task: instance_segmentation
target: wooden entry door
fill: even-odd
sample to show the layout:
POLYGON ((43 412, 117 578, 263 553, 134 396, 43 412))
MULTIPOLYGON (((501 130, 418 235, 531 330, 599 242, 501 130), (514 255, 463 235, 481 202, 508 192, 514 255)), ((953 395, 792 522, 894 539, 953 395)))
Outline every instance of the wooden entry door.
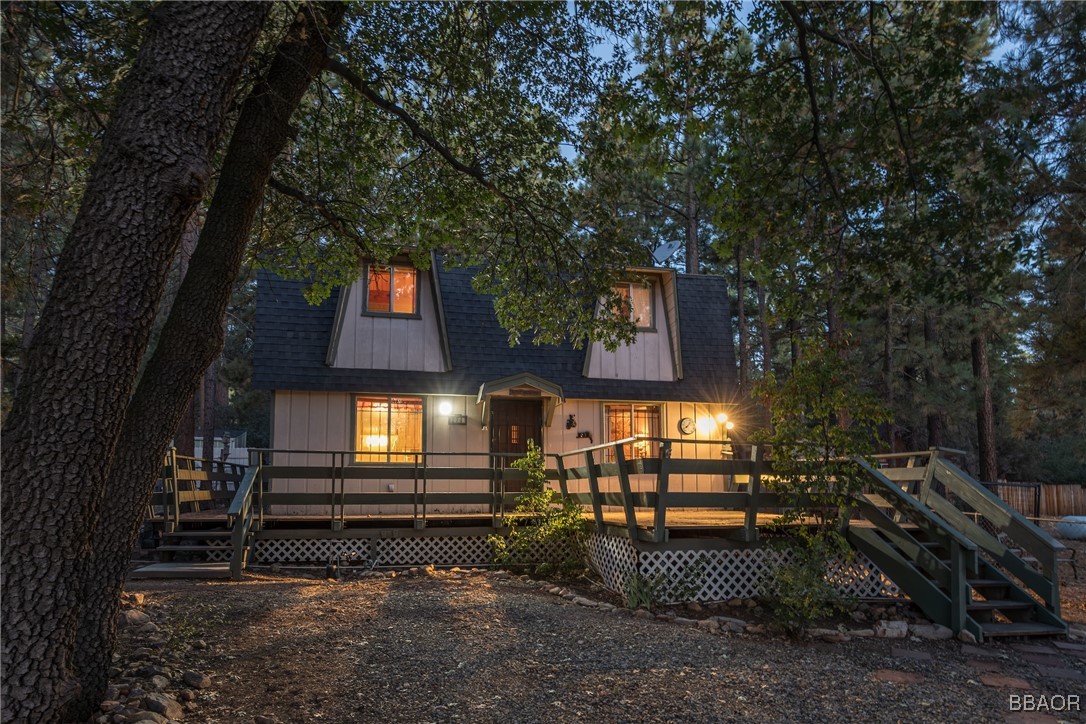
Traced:
MULTIPOLYGON (((502 398, 493 398, 491 402, 490 437, 490 453, 523 454, 528 451, 528 440, 533 440, 538 448, 542 446, 542 401, 537 399, 529 400, 502 398)), ((502 459, 510 462, 516 457, 511 455, 502 459)))
MULTIPOLYGON (((537 447, 542 447, 542 400, 529 400, 502 398, 492 398, 490 424, 490 451, 493 455, 492 465, 496 468, 509 468, 512 462, 527 452, 529 440, 534 440, 537 447)), ((519 481, 510 481, 505 484, 504 492, 511 493, 520 492, 523 488, 523 483, 519 481)))

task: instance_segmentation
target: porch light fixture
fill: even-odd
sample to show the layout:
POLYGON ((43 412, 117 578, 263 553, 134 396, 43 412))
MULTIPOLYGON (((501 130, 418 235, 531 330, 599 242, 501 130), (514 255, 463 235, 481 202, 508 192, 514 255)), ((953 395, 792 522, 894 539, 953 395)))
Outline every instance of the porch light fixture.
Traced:
POLYGON ((728 415, 723 412, 716 414, 716 419, 718 423, 725 424, 728 422, 728 415))
POLYGON ((444 400, 439 403, 438 407, 438 411, 440 415, 445 416, 449 416, 452 412, 452 404, 449 400, 444 400))

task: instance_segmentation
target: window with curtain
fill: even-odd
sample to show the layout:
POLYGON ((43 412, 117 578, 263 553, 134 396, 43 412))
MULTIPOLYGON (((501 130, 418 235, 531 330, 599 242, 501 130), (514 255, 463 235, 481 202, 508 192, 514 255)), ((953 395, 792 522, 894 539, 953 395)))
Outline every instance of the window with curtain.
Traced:
MULTIPOLYGON (((605 420, 606 442, 614 441, 636 436, 659 437, 661 428, 661 414, 659 405, 631 403, 605 404, 605 420)), ((658 442, 647 440, 640 440, 623 446, 625 457, 631 459, 658 456, 658 442)), ((608 461, 613 461, 614 457, 609 450, 607 454, 608 461)))
POLYGON ((355 399, 355 462, 412 463, 416 457, 408 453, 423 452, 423 399, 417 398, 388 396, 384 397, 360 396, 355 399))
POLYGON ((639 329, 648 330, 655 329, 654 307, 653 300, 653 285, 639 282, 624 282, 614 286, 613 290, 620 300, 616 313, 627 318, 636 324, 639 329))

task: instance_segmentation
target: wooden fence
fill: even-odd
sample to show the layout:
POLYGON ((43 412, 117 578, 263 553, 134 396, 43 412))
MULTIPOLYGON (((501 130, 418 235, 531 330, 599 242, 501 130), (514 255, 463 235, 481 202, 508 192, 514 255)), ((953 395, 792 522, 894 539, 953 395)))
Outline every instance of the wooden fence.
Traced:
POLYGON ((1086 516, 1086 486, 1071 484, 1060 485, 1037 483, 997 483, 990 486, 997 495, 1015 509, 1027 517, 1056 518, 1067 516, 1086 516))

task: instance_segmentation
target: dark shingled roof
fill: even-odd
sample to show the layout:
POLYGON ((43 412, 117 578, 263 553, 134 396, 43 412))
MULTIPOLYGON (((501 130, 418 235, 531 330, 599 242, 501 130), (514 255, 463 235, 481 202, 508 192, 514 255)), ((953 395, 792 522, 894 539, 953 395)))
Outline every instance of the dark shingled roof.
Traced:
POLYGON ((720 402, 735 398, 736 370, 725 279, 713 276, 677 275, 677 289, 684 380, 673 382, 591 379, 582 376, 586 349, 576 349, 570 344, 537 346, 529 342, 510 347, 507 334, 498 323, 490 297, 477 294, 471 287, 472 270, 443 268, 439 262, 437 270, 453 368, 444 373, 386 370, 328 368, 325 361, 340 290, 319 306, 309 305, 302 296, 303 283, 262 272, 258 279, 253 385, 263 389, 431 394, 477 394, 482 383, 529 371, 561 386, 566 398, 585 399, 669 400, 720 402))

